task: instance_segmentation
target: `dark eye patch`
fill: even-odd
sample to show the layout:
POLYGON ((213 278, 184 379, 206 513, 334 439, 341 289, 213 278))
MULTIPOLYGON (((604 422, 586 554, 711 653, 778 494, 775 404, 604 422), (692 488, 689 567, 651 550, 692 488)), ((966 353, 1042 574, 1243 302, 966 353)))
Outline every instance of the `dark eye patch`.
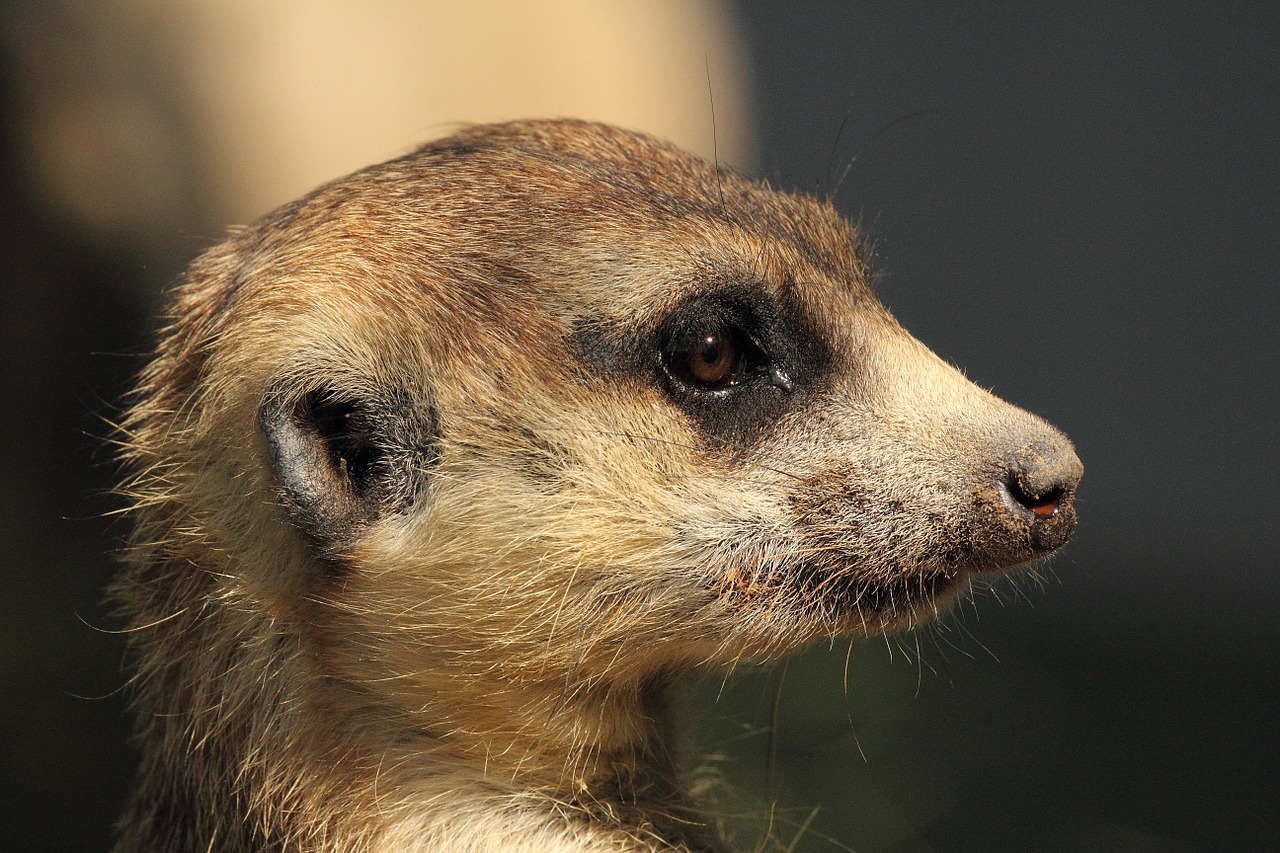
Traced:
POLYGON ((686 300, 671 311, 662 322, 650 344, 658 365, 657 380, 671 400, 693 419, 708 438, 731 444, 747 444, 794 403, 797 386, 791 377, 799 365, 790 326, 771 299, 755 289, 733 288, 686 300))
POLYGON ((581 324, 573 335, 591 376, 602 371, 620 373, 654 385, 693 422, 707 440, 744 449, 759 440, 788 411, 807 402, 825 384, 832 360, 829 347, 811 319, 796 305, 780 303, 761 283, 731 284, 690 296, 673 307, 664 316, 630 329, 604 329, 581 324))

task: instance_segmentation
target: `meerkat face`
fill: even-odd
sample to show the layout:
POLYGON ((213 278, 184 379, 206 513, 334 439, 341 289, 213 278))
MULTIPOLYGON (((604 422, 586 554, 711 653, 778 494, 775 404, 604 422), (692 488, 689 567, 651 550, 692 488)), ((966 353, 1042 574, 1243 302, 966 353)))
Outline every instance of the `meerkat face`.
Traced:
POLYGON ((304 600, 329 608, 329 640, 372 680, 371 667, 401 681, 478 661, 508 679, 630 674, 783 652, 827 635, 895 629, 933 613, 974 575, 1035 560, 1066 542, 1076 524, 1071 500, 1082 469, 1067 440, 1053 428, 975 387, 903 331, 869 291, 867 261, 853 230, 826 203, 769 190, 646 137, 581 123, 530 123, 471 130, 330 186, 241 233, 203 262, 177 306, 183 329, 171 342, 172 383, 189 389, 170 402, 193 483, 192 512, 230 563, 264 567, 239 580, 262 601, 304 600))

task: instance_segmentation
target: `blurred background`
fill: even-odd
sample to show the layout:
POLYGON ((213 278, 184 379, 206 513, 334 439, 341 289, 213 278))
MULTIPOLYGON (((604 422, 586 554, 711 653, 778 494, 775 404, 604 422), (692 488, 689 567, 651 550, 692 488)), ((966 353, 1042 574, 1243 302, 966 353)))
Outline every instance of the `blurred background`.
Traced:
POLYGON ((826 851, 1175 851, 1280 849, 1280 531, 1269 495, 1280 479, 1280 13, 1272 4, 1081 3, 1062 8, 1025 4, 658 2, 435 3, 382 0, 0 2, 0 379, 10 415, 0 419, 0 849, 103 851, 131 774, 119 640, 100 599, 125 527, 114 519, 107 418, 147 348, 159 296, 188 260, 235 222, 246 222, 319 183, 447 132, 453 123, 545 115, 593 117, 653 132, 781 186, 832 196, 875 245, 881 297, 911 331, 980 384, 1056 423, 1074 439, 1086 466, 1077 537, 1038 578, 1002 581, 935 627, 899 637, 817 648, 779 669, 691 685, 686 703, 702 774, 724 776, 719 805, 740 849, 826 851))

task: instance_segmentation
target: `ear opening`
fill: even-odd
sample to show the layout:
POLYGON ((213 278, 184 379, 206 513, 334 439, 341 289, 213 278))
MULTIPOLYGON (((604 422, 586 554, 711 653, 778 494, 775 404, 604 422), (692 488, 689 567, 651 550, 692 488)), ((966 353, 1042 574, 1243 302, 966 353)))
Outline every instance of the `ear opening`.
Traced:
POLYGON ((293 423, 312 434, 313 440, 319 441, 328 457, 329 467, 359 503, 369 506, 377 505, 383 479, 378 476, 385 469, 387 448, 379 446, 373 415, 357 401, 339 398, 328 392, 318 391, 303 396, 295 410, 293 423))
POLYGON ((429 470, 437 459, 437 430, 434 409, 428 404, 418 404, 406 393, 396 392, 366 400, 331 388, 315 388, 300 395, 278 388, 266 396, 259 415, 283 498, 293 520, 329 551, 342 551, 359 537, 362 531, 383 515, 410 508, 424 490, 429 470))

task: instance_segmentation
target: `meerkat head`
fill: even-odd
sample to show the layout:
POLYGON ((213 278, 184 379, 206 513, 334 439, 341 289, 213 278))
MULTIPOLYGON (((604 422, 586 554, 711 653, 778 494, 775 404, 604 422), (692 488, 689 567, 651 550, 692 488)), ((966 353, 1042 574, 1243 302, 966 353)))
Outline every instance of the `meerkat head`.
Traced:
POLYGON ((360 684, 410 715, 431 705, 434 724, 459 732, 474 724, 433 697, 441 683, 542 685, 569 695, 642 683, 656 672, 783 653, 825 636, 897 629, 935 613, 976 575, 1038 560, 1066 542, 1076 524, 1072 501, 1082 468, 1068 440, 1050 426, 973 385, 904 331, 869 290, 867 258, 855 232, 826 202, 771 190, 644 136, 586 123, 533 122, 475 128, 330 185, 239 233, 193 265, 132 416, 144 539, 170 563, 203 568, 202 601, 293 624, 323 650, 331 676, 360 684))

